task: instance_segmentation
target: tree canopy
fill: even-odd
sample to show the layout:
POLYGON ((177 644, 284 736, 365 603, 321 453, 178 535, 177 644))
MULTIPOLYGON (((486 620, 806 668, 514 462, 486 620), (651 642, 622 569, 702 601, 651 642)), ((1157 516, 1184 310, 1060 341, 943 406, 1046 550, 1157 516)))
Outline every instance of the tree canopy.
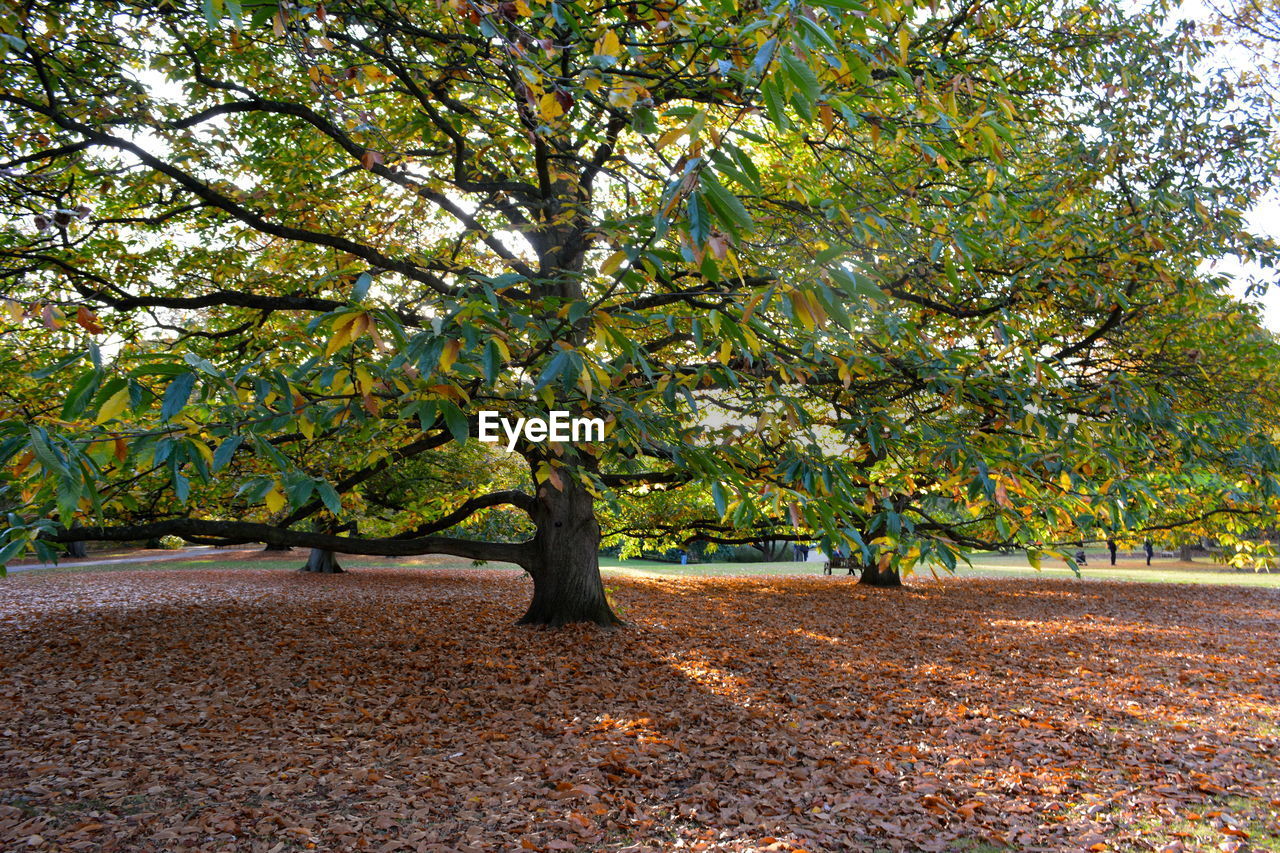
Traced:
POLYGON ((876 575, 955 561, 973 547, 1022 547, 1037 555, 1080 538, 1202 527, 1229 538, 1268 523, 1277 506, 1275 341, 1202 262, 1230 254, 1270 266, 1276 246, 1245 231, 1241 216, 1275 173, 1265 116, 1242 107, 1228 78, 1196 73, 1207 44, 1160 14, 1092 3, 668 2, 564 2, 66 3, 4 1, 0 274, 4 282, 0 499, 10 510, 0 560, 74 539, 132 540, 174 533, 196 542, 262 542, 382 555, 440 553, 521 564, 535 580, 528 623, 615 622, 597 575, 600 536, 623 533, 669 543, 812 539, 858 552, 876 575), (513 453, 475 439, 481 410, 528 418, 556 410, 606 421, 603 441, 518 442, 513 453))

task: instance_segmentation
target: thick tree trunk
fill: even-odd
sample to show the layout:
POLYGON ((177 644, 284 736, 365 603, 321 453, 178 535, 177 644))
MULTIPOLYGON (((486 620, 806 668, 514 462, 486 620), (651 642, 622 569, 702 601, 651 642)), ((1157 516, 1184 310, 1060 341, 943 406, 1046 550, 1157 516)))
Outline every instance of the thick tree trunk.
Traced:
POLYGON ((880 570, 874 563, 864 567, 863 571, 858 583, 862 585, 893 588, 902 586, 901 577, 896 569, 880 570))
POLYGON ((331 574, 344 572, 337 560, 334 552, 313 548, 310 552, 307 562, 299 571, 309 573, 320 573, 331 574))
POLYGON ((1192 545, 1182 545, 1179 549, 1179 561, 1191 562, 1194 556, 1193 552, 1196 546, 1192 545))
POLYGON ((622 624, 609 605, 600 575, 598 558, 600 530, 594 514, 594 498, 575 480, 564 476, 562 490, 549 483, 540 485, 532 515, 537 531, 528 546, 530 557, 525 567, 534 580, 533 599, 519 624, 557 626, 577 622, 589 622, 606 627, 615 627, 622 624))

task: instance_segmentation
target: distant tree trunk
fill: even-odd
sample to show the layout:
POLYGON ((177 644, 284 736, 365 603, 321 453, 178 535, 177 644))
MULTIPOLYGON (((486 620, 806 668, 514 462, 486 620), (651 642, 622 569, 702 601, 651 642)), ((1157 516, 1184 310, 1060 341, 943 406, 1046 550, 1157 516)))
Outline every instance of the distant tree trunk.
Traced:
POLYGON ((1194 545, 1182 545, 1179 549, 1179 560, 1184 561, 1192 561, 1194 545))
POLYGON ((292 547, 285 545, 278 545, 269 543, 263 548, 263 552, 292 552, 292 547))
MULTIPOLYGON (((82 540, 74 540, 66 543, 66 556, 69 558, 82 558, 87 557, 87 551, 86 542, 82 540)), ((73 525, 68 531, 74 534, 80 525, 73 525)))
POLYGON ((525 567, 535 583, 532 601, 519 624, 559 626, 575 622, 591 622, 608 628, 623 624, 608 604, 599 570, 600 529, 594 514, 594 499, 576 479, 565 477, 562 490, 546 482, 539 487, 531 515, 536 526, 536 533, 529 545, 530 556, 525 567))
POLYGON ((344 571, 338 562, 334 552, 320 549, 311 549, 307 562, 299 571, 307 573, 323 573, 327 574, 344 573, 344 571))

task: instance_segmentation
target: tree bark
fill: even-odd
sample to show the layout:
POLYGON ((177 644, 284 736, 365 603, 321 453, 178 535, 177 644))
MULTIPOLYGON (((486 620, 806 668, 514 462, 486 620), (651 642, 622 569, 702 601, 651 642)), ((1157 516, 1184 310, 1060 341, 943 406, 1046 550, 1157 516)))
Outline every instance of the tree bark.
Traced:
POLYGON ((1182 545, 1179 549, 1179 561, 1189 562, 1193 561, 1193 552, 1196 546, 1192 545, 1182 545))
POLYGON ((894 588, 903 586, 899 572, 895 569, 881 570, 873 563, 864 567, 858 584, 884 588, 894 588))
POLYGON ((86 543, 82 540, 79 540, 67 543, 66 556, 69 558, 82 558, 88 556, 87 552, 86 543))
POLYGON ((308 573, 319 573, 328 574, 345 573, 336 558, 335 554, 331 551, 313 548, 310 552, 307 563, 298 571, 308 573))
POLYGON ((612 629, 623 624, 609 605, 599 571, 600 529, 594 514, 594 498, 574 479, 564 476, 562 489, 545 482, 539 488, 531 514, 537 530, 534 538, 526 544, 528 556, 523 565, 533 578, 534 590, 531 603, 519 624, 560 626, 576 622, 589 622, 612 629))

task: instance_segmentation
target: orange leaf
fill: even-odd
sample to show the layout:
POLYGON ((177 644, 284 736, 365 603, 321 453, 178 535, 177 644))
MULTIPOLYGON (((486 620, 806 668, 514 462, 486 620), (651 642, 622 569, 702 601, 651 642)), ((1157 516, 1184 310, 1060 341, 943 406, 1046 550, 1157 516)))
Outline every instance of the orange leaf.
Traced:
POLYGON ((77 310, 76 320, 78 324, 91 333, 97 334, 103 331, 96 314, 85 306, 80 306, 77 310))

